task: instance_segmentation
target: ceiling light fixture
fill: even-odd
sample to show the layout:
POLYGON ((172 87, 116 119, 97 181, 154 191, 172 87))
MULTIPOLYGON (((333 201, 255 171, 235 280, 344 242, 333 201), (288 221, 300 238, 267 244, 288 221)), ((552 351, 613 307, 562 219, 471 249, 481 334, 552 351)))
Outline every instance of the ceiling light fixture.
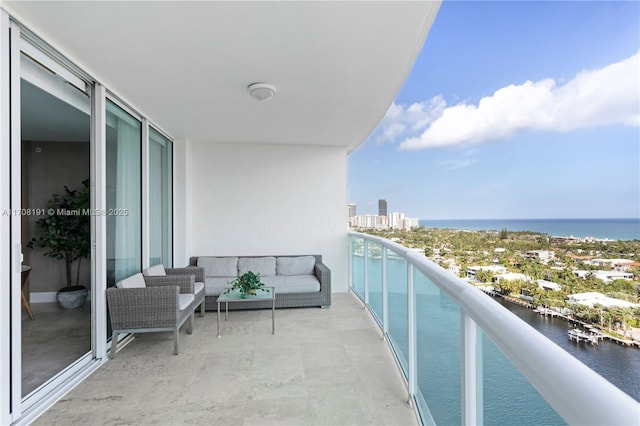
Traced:
POLYGON ((248 89, 250 95, 255 99, 259 101, 264 101, 268 100, 274 96, 276 92, 275 86, 265 83, 253 83, 247 86, 247 91, 248 89))

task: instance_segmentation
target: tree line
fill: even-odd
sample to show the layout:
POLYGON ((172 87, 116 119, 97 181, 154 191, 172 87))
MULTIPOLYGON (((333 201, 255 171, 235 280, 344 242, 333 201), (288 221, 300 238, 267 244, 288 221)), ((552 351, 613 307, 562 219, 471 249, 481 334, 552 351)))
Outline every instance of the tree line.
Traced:
POLYGON ((583 278, 576 275, 573 270, 589 270, 610 269, 584 263, 591 258, 619 258, 640 260, 640 241, 598 241, 578 242, 556 241, 544 233, 520 231, 514 232, 506 229, 491 231, 468 231, 419 227, 410 231, 392 230, 372 230, 367 233, 396 241, 405 246, 424 250, 424 254, 445 268, 451 270, 452 259, 457 268, 459 276, 465 278, 468 266, 502 265, 510 272, 520 273, 534 280, 502 280, 495 282, 495 274, 490 271, 477 271, 476 278, 480 283, 492 283, 501 294, 519 297, 523 295, 532 299, 535 306, 551 307, 570 311, 576 318, 606 327, 622 324, 640 328, 640 308, 607 307, 596 305, 592 307, 567 303, 569 294, 589 292, 598 292, 614 298, 639 304, 640 296, 640 287, 638 283, 640 268, 636 266, 626 269, 634 275, 634 281, 622 279, 606 282, 588 274, 583 278), (545 264, 536 258, 529 258, 525 253, 534 250, 552 250, 555 256, 545 264), (546 290, 539 287, 536 281, 541 279, 561 285, 560 290, 546 290))

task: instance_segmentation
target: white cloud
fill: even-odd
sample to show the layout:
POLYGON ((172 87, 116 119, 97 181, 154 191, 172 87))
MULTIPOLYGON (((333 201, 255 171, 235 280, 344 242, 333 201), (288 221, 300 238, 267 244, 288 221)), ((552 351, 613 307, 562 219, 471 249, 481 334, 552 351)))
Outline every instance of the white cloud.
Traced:
POLYGON ((528 81, 520 85, 512 85, 499 89, 492 95, 481 99, 477 105, 462 103, 448 107, 442 96, 437 96, 427 101, 405 107, 394 103, 389 109, 381 124, 381 133, 377 141, 401 141, 400 150, 411 150, 451 146, 468 146, 507 138, 522 130, 540 130, 566 132, 578 129, 610 124, 640 126, 640 52, 631 57, 597 70, 583 71, 563 85, 558 85, 552 78, 534 82, 528 81))
POLYGON ((388 110, 385 116, 379 126, 380 134, 375 141, 380 142, 395 141, 401 138, 405 138, 409 134, 414 134, 424 129, 442 114, 442 112, 447 104, 441 96, 437 96, 427 101, 413 104, 407 107, 393 103, 388 110))

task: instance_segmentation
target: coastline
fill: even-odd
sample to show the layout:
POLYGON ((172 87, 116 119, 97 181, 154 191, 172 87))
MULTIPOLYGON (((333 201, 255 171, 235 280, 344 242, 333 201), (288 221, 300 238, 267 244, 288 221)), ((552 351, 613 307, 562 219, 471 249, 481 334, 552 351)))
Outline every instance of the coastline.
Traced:
POLYGON ((545 234, 555 237, 576 238, 589 238, 601 240, 627 241, 640 240, 640 218, 609 218, 571 219, 561 218, 559 219, 446 219, 442 220, 420 219, 419 224, 428 228, 453 229, 471 231, 499 231, 505 228, 509 231, 516 232, 533 232, 545 234))

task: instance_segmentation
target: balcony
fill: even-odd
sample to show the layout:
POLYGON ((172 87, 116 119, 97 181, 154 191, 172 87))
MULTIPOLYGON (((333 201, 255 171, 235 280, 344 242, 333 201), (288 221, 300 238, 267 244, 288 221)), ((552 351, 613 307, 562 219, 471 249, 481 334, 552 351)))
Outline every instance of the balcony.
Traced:
POLYGON ((187 422, 233 424, 510 424, 638 424, 638 403, 479 291, 451 275, 412 250, 382 238, 350 232, 350 273, 352 294, 335 293, 332 309, 299 309, 277 310, 275 335, 270 335, 270 311, 233 312, 223 326, 221 339, 216 339, 216 317, 211 313, 197 319, 195 334, 184 337, 182 355, 172 357, 170 334, 138 335, 114 360, 107 363, 40 418, 35 424, 88 423, 99 417, 102 423, 176 423, 187 422))

